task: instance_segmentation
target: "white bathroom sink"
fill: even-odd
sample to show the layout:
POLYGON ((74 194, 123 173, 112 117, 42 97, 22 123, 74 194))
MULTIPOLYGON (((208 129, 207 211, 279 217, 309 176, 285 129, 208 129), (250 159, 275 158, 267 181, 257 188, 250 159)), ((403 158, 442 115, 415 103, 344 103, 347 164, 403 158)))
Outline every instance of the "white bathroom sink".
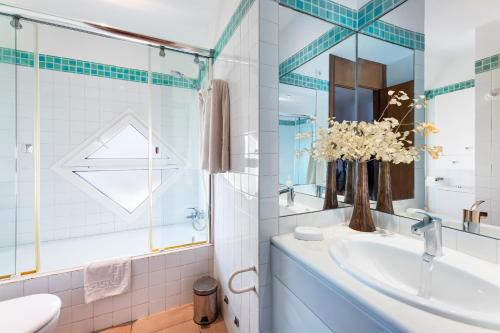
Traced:
POLYGON ((423 243, 413 239, 398 235, 385 235, 378 233, 353 233, 334 239, 329 249, 330 255, 342 269, 363 283, 386 295, 426 311, 466 323, 500 330, 500 269, 497 265, 486 262, 449 249, 444 249, 444 256, 434 259, 431 269, 425 268, 426 274, 421 278, 422 265, 423 243), (423 284, 427 286, 428 293, 421 293, 423 284), (430 283, 422 284, 426 277, 430 277, 430 283))

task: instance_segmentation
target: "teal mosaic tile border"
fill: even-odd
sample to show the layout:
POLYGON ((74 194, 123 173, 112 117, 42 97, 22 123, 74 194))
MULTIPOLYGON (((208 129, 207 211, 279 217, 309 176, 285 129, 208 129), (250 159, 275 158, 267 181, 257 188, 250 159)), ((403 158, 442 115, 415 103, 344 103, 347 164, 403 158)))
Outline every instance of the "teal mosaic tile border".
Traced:
POLYGON ((425 35, 417 32, 402 28, 386 22, 379 20, 372 23, 361 30, 361 32, 367 35, 412 49, 424 51, 425 47, 425 35))
POLYGON ((500 54, 495 54, 495 55, 482 59, 475 61, 475 73, 478 74, 488 71, 496 69, 500 67, 500 54))
POLYGON ((242 0, 239 4, 237 8, 230 19, 221 36, 215 45, 214 49, 213 62, 217 59, 223 49, 226 45, 236 29, 237 29, 243 19, 251 7, 255 0, 242 0))
POLYGON ((279 82, 284 84, 316 90, 325 91, 329 91, 329 80, 323 80, 292 72, 285 75, 280 78, 279 82))
MULTIPOLYGON (((51 70, 76 74, 86 75, 143 83, 148 83, 148 71, 123 67, 75 59, 43 54, 39 54, 39 69, 51 70)), ((157 85, 169 86, 190 89, 198 89, 199 83, 197 79, 187 78, 181 78, 168 74, 152 72, 152 83, 157 85)), ((0 47, 0 63, 16 64, 21 66, 30 67, 34 67, 34 55, 32 52, 22 51, 0 47)))
POLYGON ((472 79, 470 80, 464 81, 449 85, 430 90, 425 92, 425 95, 427 99, 431 99, 437 96, 457 91, 465 89, 472 88, 475 86, 475 81, 476 80, 472 79))
POLYGON ((279 66, 279 73, 280 77, 288 73, 301 66, 312 59, 354 34, 352 30, 337 26, 336 26, 327 32, 284 61, 279 66))
POLYGON ((358 14, 356 10, 328 0, 279 0, 279 4, 293 9, 319 18, 338 25, 348 28, 352 30, 356 30, 358 26, 358 14))
MULTIPOLYGON (((381 16, 408 0, 372 0, 364 6, 358 11, 338 4, 332 1, 326 0, 278 0, 281 5, 312 15, 339 25, 348 26, 348 28, 355 30, 360 27, 363 27, 360 31, 370 36, 410 48, 423 51, 425 48, 425 36, 424 34, 401 28, 389 23, 381 21, 375 21, 381 16), (357 23, 353 24, 349 26, 343 23, 345 19, 338 21, 337 19, 347 15, 349 17, 357 17, 357 23), (333 21, 329 18, 335 17, 333 21)), ((308 45, 301 50, 284 61, 279 66, 280 77, 292 71, 354 33, 353 31, 348 35, 337 41, 332 41, 329 34, 336 29, 337 32, 342 29, 350 31, 346 28, 337 26, 330 31, 308 45), (318 45, 329 45, 325 47, 318 48, 318 45)))
POLYGON ((382 16, 396 7, 407 1, 408 0, 372 0, 366 4, 358 10, 358 20, 357 25, 358 29, 361 29, 375 21, 382 16))
POLYGON ((311 121, 309 120, 311 119, 303 117, 305 118, 300 118, 297 120, 293 120, 279 119, 279 125, 284 126, 293 126, 305 124, 311 121))

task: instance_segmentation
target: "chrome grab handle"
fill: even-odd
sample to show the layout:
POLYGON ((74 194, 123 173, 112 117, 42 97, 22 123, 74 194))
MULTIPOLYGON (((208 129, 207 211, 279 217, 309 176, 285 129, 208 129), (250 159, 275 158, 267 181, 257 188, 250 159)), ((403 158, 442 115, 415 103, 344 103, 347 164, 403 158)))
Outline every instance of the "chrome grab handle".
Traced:
POLYGON ((255 265, 245 269, 238 270, 233 272, 230 277, 228 283, 228 287, 231 292, 235 294, 240 294, 245 293, 251 291, 255 291, 256 293, 256 288, 257 287, 253 286, 247 288, 239 289, 235 289, 232 285, 234 278, 238 275, 245 272, 251 272, 249 271, 257 272, 255 265))

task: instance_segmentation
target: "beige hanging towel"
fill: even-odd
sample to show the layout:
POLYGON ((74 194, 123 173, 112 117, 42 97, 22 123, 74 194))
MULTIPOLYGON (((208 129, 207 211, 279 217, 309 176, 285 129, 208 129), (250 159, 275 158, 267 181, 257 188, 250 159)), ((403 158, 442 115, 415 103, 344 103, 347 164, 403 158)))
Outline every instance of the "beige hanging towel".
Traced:
POLYGON ((230 167, 230 104, 228 83, 223 80, 215 79, 210 82, 208 90, 199 91, 199 105, 201 116, 201 150, 202 168, 212 174, 229 171, 230 167))

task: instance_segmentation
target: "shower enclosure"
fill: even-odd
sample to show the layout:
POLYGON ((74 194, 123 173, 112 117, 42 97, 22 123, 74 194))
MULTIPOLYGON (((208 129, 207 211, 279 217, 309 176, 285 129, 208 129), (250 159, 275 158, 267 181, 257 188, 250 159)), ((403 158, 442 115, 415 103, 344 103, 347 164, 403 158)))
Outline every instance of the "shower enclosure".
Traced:
POLYGON ((0 277, 77 267, 91 261, 120 256, 132 256, 179 247, 210 242, 209 203, 209 177, 200 169, 199 152, 199 134, 198 91, 209 78, 210 57, 205 54, 139 42, 131 37, 119 38, 106 31, 88 29, 45 21, 42 16, 36 19, 11 15, 12 8, 0 6, 0 155, 0 277))

